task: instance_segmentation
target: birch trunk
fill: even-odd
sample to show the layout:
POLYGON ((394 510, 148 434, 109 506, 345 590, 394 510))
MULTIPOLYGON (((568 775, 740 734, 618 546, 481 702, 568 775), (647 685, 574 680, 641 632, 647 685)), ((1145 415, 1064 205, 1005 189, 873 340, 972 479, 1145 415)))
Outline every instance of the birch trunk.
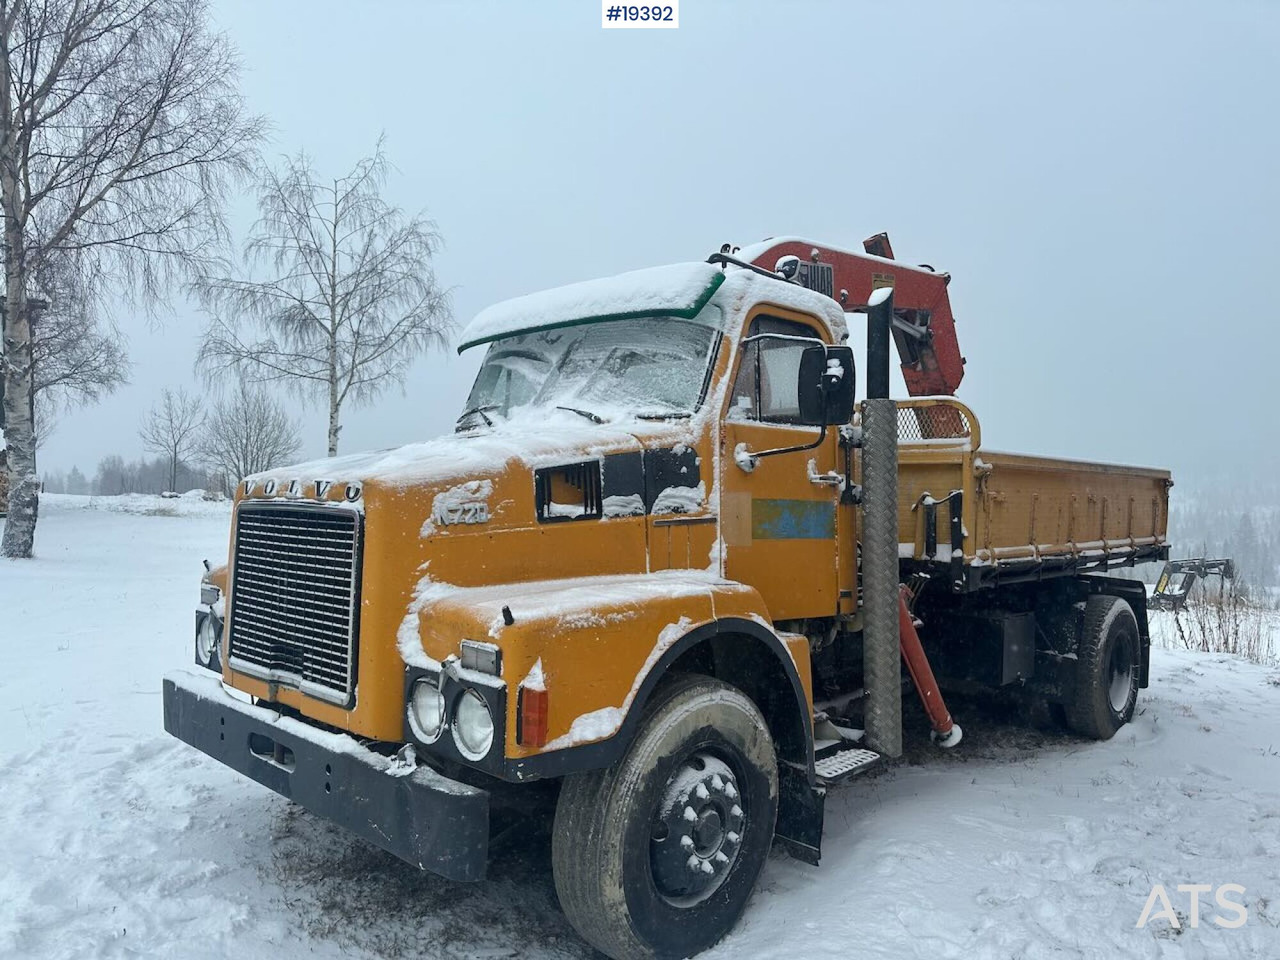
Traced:
POLYGON ((36 439, 30 399, 32 388, 32 341, 22 263, 26 252, 18 211, 18 186, 10 163, 0 162, 0 201, 4 214, 5 261, 4 360, 4 430, 9 478, 8 514, 0 553, 9 558, 31 558, 38 508, 39 485, 36 473, 36 439))
POLYGON ((333 457, 337 456, 338 441, 340 426, 340 407, 338 401, 337 384, 332 384, 329 393, 328 445, 328 456, 333 457))
POLYGON ((340 400, 337 379, 338 375, 337 366, 336 343, 332 337, 329 345, 328 368, 329 373, 328 392, 329 409, 328 426, 328 456, 334 458, 337 454, 338 440, 340 428, 340 400))

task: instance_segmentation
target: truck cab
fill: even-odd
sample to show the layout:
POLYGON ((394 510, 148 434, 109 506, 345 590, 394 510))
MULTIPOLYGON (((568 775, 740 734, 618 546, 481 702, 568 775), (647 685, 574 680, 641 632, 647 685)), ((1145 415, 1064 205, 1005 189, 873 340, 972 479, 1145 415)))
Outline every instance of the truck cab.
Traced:
MULTIPOLYGON (((236 493, 227 565, 205 575, 196 658, 218 675, 172 674, 165 681, 165 728, 178 737, 415 865, 464 881, 485 876, 491 797, 537 780, 559 782, 552 857, 562 906, 586 939, 612 957, 690 955, 719 940, 740 914, 773 841, 817 864, 825 790, 891 754, 864 739, 863 454, 847 316, 869 298, 813 268, 761 267, 745 254, 643 270, 518 298, 485 310, 463 331, 460 349, 486 352, 452 435, 391 451, 328 459, 245 478, 236 493)), ((942 684, 994 686, 1057 704, 1084 734, 1105 737, 1127 719, 1146 676, 1146 607, 1128 586, 1097 573, 1163 555, 1168 473, 995 455, 981 450, 977 417, 952 397, 909 400, 899 408, 895 580, 912 581, 921 657, 935 662, 942 684)))

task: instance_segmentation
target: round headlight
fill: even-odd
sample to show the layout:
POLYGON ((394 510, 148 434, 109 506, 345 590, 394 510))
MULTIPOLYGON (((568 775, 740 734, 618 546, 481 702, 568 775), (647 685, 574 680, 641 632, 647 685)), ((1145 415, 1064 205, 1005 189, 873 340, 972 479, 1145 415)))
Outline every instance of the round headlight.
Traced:
POLYGON ((436 686, 428 680, 420 680, 415 684, 408 713, 408 717, 411 729, 420 740, 430 743, 436 741, 440 736, 444 726, 445 706, 444 698, 436 686))
POLYGON ((481 695, 473 689, 469 689, 459 698, 453 722, 453 734, 456 745, 465 758, 472 760, 480 760, 490 751, 494 735, 494 724, 486 702, 481 695))
POLYGON ((219 660, 217 635, 213 616, 205 616, 202 621, 196 637, 196 649, 197 657, 201 665, 211 669, 217 669, 219 660))

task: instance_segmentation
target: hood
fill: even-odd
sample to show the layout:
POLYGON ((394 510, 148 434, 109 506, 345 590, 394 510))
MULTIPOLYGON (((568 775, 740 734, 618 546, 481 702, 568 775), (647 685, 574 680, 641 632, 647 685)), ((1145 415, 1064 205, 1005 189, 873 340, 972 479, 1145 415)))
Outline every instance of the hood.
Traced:
MULTIPOLYGON (((539 416, 501 422, 494 427, 444 436, 432 440, 384 450, 314 460, 253 474, 242 481, 242 494, 255 497, 287 494, 289 484, 297 480, 306 491, 302 495, 314 498, 314 484, 320 479, 336 486, 349 484, 372 485, 387 489, 432 486, 499 475, 518 463, 535 468, 640 447, 641 441, 630 428, 652 434, 656 424, 640 421, 624 424, 591 424, 577 415, 561 411, 541 411, 539 416), (266 493, 264 489, 274 480, 276 493, 266 493)), ((673 430, 672 425, 660 425, 663 435, 673 430)))
MULTIPOLYGON (((641 456, 644 451, 682 449, 693 444, 697 425, 687 422, 628 421, 596 425, 566 411, 540 411, 537 417, 526 416, 482 429, 388 450, 311 461, 258 473, 243 480, 238 494, 242 499, 301 501, 351 506, 372 515, 392 509, 398 523, 411 528, 424 539, 435 535, 490 532, 501 527, 526 526, 535 523, 535 476, 539 470, 598 461, 605 463, 607 482, 620 455, 641 456)), ((606 488, 605 514, 612 515, 627 505, 606 488)))

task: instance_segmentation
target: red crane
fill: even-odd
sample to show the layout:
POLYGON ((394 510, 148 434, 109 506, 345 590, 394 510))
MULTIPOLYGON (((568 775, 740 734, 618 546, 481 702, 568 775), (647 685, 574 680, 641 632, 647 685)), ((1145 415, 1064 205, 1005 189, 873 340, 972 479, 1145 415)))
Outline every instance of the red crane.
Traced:
POLYGON ((894 336, 908 393, 913 396, 953 395, 963 378, 965 359, 960 353, 948 294, 949 274, 936 272, 928 265, 912 266, 895 260, 887 234, 880 233, 864 241, 865 253, 854 253, 796 238, 772 238, 741 251, 742 258, 763 269, 775 272, 784 258, 794 258, 810 279, 805 285, 821 290, 840 302, 845 312, 864 312, 872 290, 886 286, 894 287, 894 336), (806 265, 822 265, 818 271, 806 265), (826 267, 830 268, 829 284, 826 267))

